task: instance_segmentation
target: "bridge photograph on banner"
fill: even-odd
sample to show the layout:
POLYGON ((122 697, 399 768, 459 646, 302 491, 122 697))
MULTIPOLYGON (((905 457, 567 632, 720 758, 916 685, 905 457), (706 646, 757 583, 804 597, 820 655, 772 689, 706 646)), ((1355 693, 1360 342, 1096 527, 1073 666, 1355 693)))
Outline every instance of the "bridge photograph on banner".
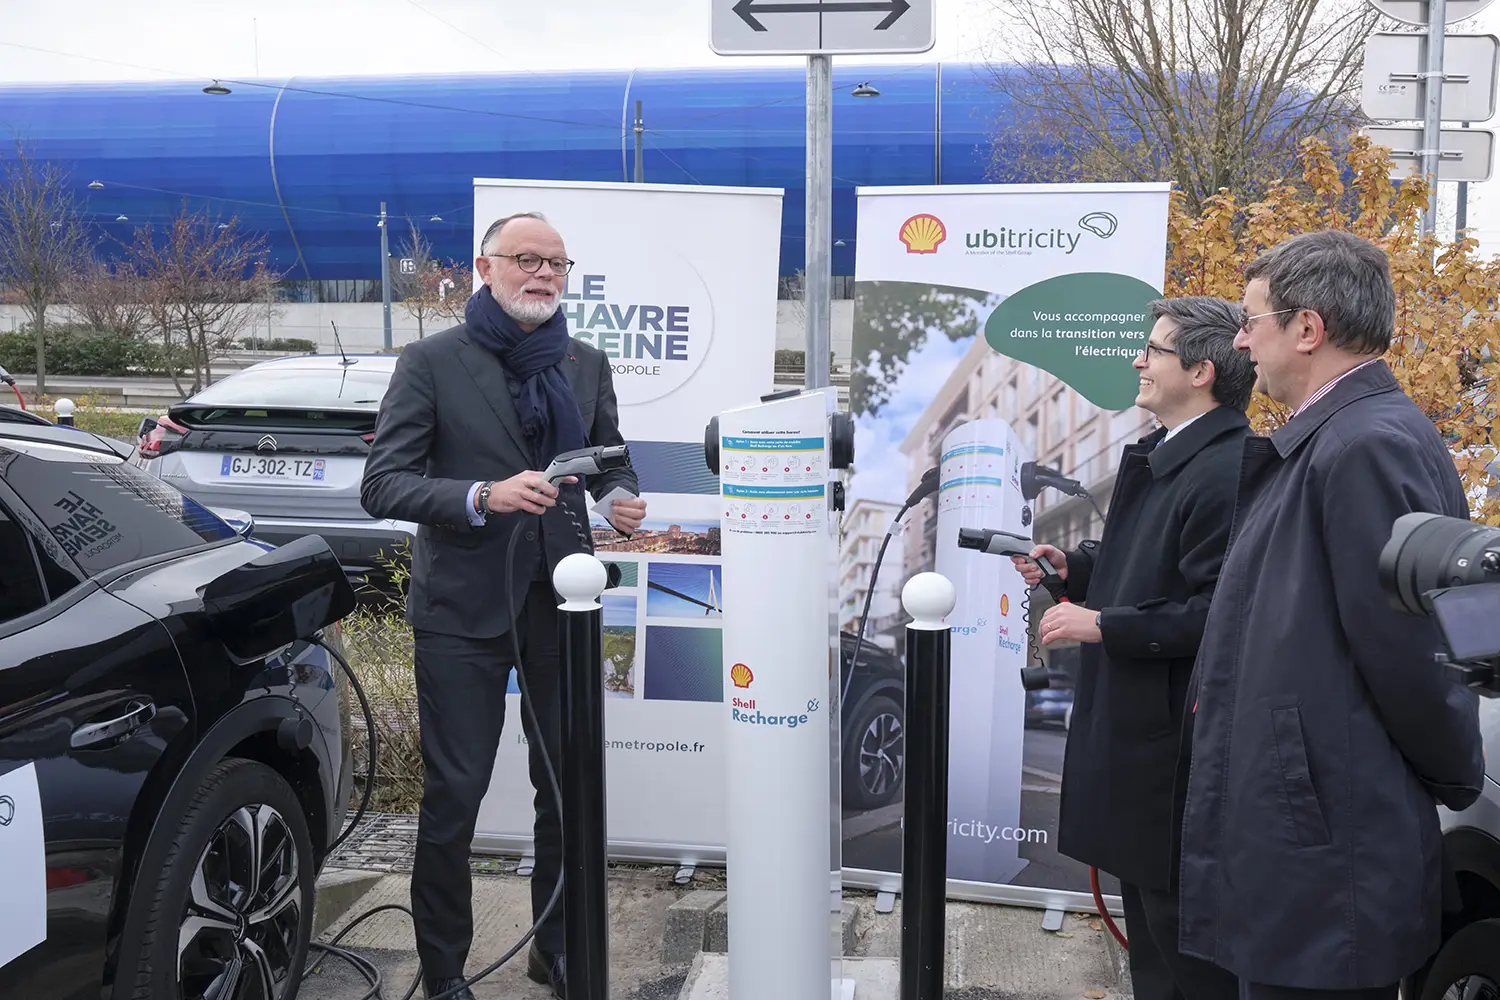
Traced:
MULTIPOLYGON (((840 629, 851 640, 870 599, 859 676, 899 677, 905 643, 900 587, 917 572, 936 571, 952 579, 960 599, 950 618, 952 645, 948 873, 953 895, 1064 906, 1081 904, 1090 890, 1089 870, 1056 849, 1060 791, 1078 659, 1077 644, 1040 648, 1031 632, 1051 600, 1043 590, 1029 591, 1009 558, 957 547, 959 528, 995 528, 1068 550, 1100 534, 1121 448, 1153 430, 1153 417, 1134 405, 1139 383, 1133 363, 1150 329, 1149 305, 1165 285, 1168 184, 1051 184, 859 189, 850 405, 856 428, 855 456, 841 536, 840 629), (940 492, 915 506, 888 544, 873 595, 867 588, 876 553, 903 501, 932 467, 940 468, 940 492), (1079 482, 1089 496, 1023 488, 1023 470, 1030 461, 1079 482), (1050 686, 1027 692, 1019 679, 1023 665, 1046 666, 1050 686)), ((842 753, 860 763, 844 784, 841 858, 848 885, 899 890, 904 734, 900 692, 888 689, 845 709, 842 753)), ((1103 891, 1117 896, 1118 884, 1106 876, 1103 891)))

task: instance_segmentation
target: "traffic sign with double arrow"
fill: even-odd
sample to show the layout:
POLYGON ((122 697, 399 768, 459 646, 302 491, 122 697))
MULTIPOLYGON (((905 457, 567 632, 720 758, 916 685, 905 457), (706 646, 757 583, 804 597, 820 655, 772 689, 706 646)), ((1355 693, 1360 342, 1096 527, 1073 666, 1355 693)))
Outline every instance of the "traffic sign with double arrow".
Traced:
MULTIPOLYGON (((1369 4, 1381 13, 1397 21, 1411 25, 1422 26, 1428 24, 1428 10, 1431 0, 1368 0, 1369 4)), ((1450 24, 1476 16, 1491 4, 1494 0, 1446 0, 1444 22, 1450 24)))
POLYGON ((857 55, 891 53, 919 53, 929 51, 935 44, 935 0, 712 0, 710 45, 719 55, 857 55))

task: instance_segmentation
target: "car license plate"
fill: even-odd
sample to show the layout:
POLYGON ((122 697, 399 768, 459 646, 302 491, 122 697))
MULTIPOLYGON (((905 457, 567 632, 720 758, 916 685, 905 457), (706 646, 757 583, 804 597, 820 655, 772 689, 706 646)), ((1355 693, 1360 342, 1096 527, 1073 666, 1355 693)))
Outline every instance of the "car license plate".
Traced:
POLYGON ((320 482, 324 480, 325 459, 304 459, 264 456, 225 455, 222 460, 221 477, 241 479, 320 482))

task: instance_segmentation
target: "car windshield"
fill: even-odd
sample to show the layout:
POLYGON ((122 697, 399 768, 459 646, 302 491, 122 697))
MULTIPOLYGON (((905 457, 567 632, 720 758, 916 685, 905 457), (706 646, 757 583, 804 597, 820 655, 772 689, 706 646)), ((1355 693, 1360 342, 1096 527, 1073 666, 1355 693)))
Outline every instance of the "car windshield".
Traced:
POLYGON ((362 366, 356 361, 349 366, 335 365, 324 367, 277 365, 247 370, 213 384, 192 398, 188 404, 194 407, 253 408, 286 408, 300 410, 347 410, 376 411, 393 374, 386 367, 362 366))
POLYGON ((41 523, 33 526, 70 556, 84 572, 93 575, 128 562, 190 550, 214 542, 237 537, 235 529, 199 503, 116 456, 40 442, 7 438, 0 441, 0 477, 21 499, 41 523))

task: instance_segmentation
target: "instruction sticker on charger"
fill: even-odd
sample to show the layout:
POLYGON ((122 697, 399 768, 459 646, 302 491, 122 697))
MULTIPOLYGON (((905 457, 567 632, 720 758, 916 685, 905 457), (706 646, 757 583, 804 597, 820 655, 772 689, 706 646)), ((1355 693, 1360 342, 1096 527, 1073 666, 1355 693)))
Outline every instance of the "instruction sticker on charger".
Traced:
POLYGON ((29 764, 0 775, 0 872, 4 872, 5 905, 0 907, 0 968, 45 941, 47 924, 46 899, 46 860, 40 799, 35 764, 29 764))

